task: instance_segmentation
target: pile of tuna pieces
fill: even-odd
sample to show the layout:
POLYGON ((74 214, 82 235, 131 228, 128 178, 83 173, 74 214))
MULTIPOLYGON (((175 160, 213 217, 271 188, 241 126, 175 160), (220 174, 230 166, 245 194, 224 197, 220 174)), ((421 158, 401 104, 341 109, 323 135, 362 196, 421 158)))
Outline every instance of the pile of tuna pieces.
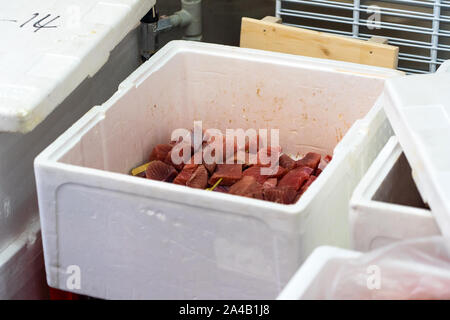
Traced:
MULTIPOLYGON (((285 204, 295 203, 320 174, 323 168, 318 168, 321 161, 321 155, 313 152, 307 153, 301 160, 295 160, 285 154, 280 153, 278 170, 269 175, 261 175, 261 164, 234 163, 230 164, 194 164, 193 156, 190 163, 177 165, 172 162, 171 153, 174 143, 169 144, 159 144, 153 150, 150 156, 150 162, 145 172, 145 177, 149 179, 173 183, 194 188, 204 189, 213 186, 221 179, 220 183, 212 191, 226 193, 285 204)), ((324 160, 326 164, 332 158, 327 155, 324 160)))

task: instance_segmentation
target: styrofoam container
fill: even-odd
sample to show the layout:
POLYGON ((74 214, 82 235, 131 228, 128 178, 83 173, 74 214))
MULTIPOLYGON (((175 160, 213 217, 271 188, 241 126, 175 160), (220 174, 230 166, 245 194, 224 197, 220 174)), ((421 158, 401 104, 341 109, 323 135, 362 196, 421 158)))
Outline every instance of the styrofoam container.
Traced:
POLYGON ((436 74, 420 75, 406 77, 400 81, 387 81, 384 99, 384 108, 398 138, 406 157, 411 165, 413 178, 423 199, 429 206, 443 235, 450 236, 450 153, 449 149, 450 133, 450 70, 445 63, 436 74))
POLYGON ((349 216, 351 235, 351 248, 360 251, 368 251, 395 241, 410 238, 440 235, 439 229, 431 212, 423 202, 412 177, 411 169, 396 136, 392 136, 382 150, 356 188, 350 201, 350 211, 349 216))
MULTIPOLYGON (((139 48, 139 21, 154 4, 154 0, 84 0, 62 1, 44 0, 38 1, 18 0, 0 2, 0 71, 0 253, 12 247, 18 240, 39 218, 33 163, 36 156, 94 105, 106 101, 116 89, 120 82, 141 64, 139 48), (47 27, 38 29, 39 24, 47 27)), ((8 296, 17 289, 24 289, 17 296, 26 296, 28 286, 18 287, 23 284, 15 278, 13 270, 22 270, 20 263, 27 250, 18 250, 13 264, 3 260, 1 264, 9 267, 6 272, 0 272, 0 283, 5 283, 8 296)), ((43 274, 43 259, 40 267, 28 263, 23 273, 33 274, 37 270, 43 274)), ((42 245, 39 239, 36 245, 42 256, 42 245)), ((0 285, 0 298, 5 295, 0 285)))
POLYGON ((114 92, 121 81, 141 64, 139 53, 139 33, 137 29, 130 32, 111 53, 108 61, 97 73, 94 77, 87 79, 70 94, 57 108, 50 116, 45 119, 32 131, 26 134, 18 133, 0 132, 0 251, 6 247, 27 229, 28 225, 39 217, 33 165, 34 158, 62 133, 91 108, 93 104, 103 103, 114 92))
POLYGON ((2 41, 0 45, 0 124, 0 132, 29 132, 42 122, 52 111, 88 77, 93 77, 106 62, 112 49, 132 30, 138 26, 140 19, 155 5, 155 0, 77 0, 65 1, 43 0, 38 1, 16 0, 14 1, 2 1, 0 7, 2 27, 0 33, 2 41))
POLYGON ((448 60, 446 61, 440 65, 437 71, 435 72, 437 73, 441 73, 445 72, 450 73, 450 60, 448 60))
POLYGON ((44 299, 49 297, 48 288, 46 284, 40 228, 39 221, 33 221, 23 233, 4 249, 0 253, 0 300, 18 299, 22 300, 39 299, 44 299))
POLYGON ((450 274, 449 270, 450 260, 449 239, 441 236, 428 237, 409 239, 390 244, 369 252, 363 253, 356 251, 325 246, 317 248, 300 268, 280 294, 277 299, 282 300, 341 299, 375 300, 386 299, 412 299, 417 300, 432 299, 450 299, 450 274))
POLYGON ((48 282, 51 286, 65 289, 67 265, 80 266, 82 277, 81 289, 73 292, 104 298, 237 298, 275 298, 302 262, 315 247, 325 244, 349 247, 348 202, 354 187, 392 133, 380 104, 376 104, 386 78, 403 74, 393 70, 283 54, 208 44, 177 41, 167 45, 123 82, 116 93, 102 106, 95 107, 36 158, 35 165, 48 282), (131 168, 145 162, 154 145, 169 141, 171 132, 178 128, 192 128, 195 120, 203 120, 203 128, 272 128, 280 130, 280 141, 285 152, 292 154, 314 151, 333 155, 333 160, 296 205, 285 205, 189 188, 182 186, 128 176, 131 168))
POLYGON ((321 246, 314 250, 313 252, 295 274, 276 299, 279 300, 315 300, 324 299, 323 292, 324 283, 327 283, 331 285, 334 278, 336 269, 347 259, 355 258, 360 256, 361 252, 344 249, 328 246, 321 246))

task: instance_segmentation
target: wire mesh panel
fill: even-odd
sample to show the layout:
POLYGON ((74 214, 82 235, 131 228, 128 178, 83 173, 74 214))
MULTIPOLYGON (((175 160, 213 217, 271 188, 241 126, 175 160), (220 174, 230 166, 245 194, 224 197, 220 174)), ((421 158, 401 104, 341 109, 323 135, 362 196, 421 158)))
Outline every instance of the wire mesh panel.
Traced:
POLYGON ((389 39, 389 44, 395 45, 400 48, 399 59, 399 69, 411 73, 423 73, 434 72, 445 60, 450 59, 450 1, 437 0, 335 0, 277 0, 276 11, 277 16, 282 18, 284 24, 315 30, 350 36, 361 39, 368 39, 374 36, 382 36, 389 39))

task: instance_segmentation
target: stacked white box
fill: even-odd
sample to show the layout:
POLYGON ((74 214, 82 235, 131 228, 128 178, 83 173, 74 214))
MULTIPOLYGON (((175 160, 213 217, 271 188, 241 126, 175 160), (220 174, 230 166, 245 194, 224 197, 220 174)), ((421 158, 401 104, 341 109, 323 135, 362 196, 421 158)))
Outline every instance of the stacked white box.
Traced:
POLYGON ((324 294, 326 283, 329 288, 332 284, 338 268, 342 265, 345 260, 356 258, 360 256, 360 252, 328 246, 321 246, 314 250, 313 252, 295 274, 277 298, 279 300, 317 300, 327 298, 324 294))
MULTIPOLYGON (((0 3, 1 20, 0 67, 2 71, 0 75, 0 254, 3 271, 0 275, 0 283, 8 283, 7 291, 0 290, 0 298, 29 297, 37 298, 36 290, 23 288, 17 295, 10 295, 17 290, 10 283, 20 283, 10 277, 15 271, 21 270, 31 276, 38 270, 43 275, 42 244, 40 240, 33 244, 33 250, 40 250, 40 266, 32 270, 26 259, 28 249, 16 250, 12 264, 5 260, 12 248, 24 247, 30 248, 19 239, 30 233, 38 219, 38 209, 33 166, 33 160, 43 149, 94 105, 103 102, 114 92, 121 81, 140 65, 138 21, 154 4, 154 0, 110 0, 104 1, 78 0, 69 2, 44 0, 37 2, 19 0, 0 3)), ((24 274, 23 279, 31 280, 24 274)))
POLYGON ((398 299, 405 300, 445 300, 450 298, 450 240, 441 236, 431 236, 429 237, 409 239, 390 244, 366 253, 333 247, 320 247, 315 250, 293 277, 278 297, 279 300, 341 299, 362 300, 398 299))
POLYGON ((448 64, 444 64, 443 69, 434 74, 405 77, 402 81, 387 81, 383 104, 384 108, 406 157, 411 165, 413 178, 424 201, 428 203, 439 227, 444 236, 450 236, 450 154, 448 146, 450 139, 450 74, 448 64))
POLYGON ((48 298, 48 288, 46 284, 40 228, 39 222, 36 221, 28 226, 27 230, 0 252, 0 300, 13 299, 43 299, 48 298))
POLYGON ((360 251, 368 251, 395 241, 409 238, 439 235, 440 231, 431 212, 423 203, 411 175, 411 171, 397 138, 393 136, 382 150, 356 188, 351 199, 349 217, 351 233, 351 248, 360 251))

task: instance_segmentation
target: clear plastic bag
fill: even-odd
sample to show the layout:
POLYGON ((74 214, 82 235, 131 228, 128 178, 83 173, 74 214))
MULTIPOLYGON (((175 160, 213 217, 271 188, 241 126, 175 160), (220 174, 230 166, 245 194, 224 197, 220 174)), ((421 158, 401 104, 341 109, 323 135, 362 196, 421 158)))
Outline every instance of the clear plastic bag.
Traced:
POLYGON ((450 299, 450 239, 441 237, 429 237, 398 242, 363 254, 355 259, 344 259, 337 269, 332 281, 327 283, 320 283, 323 298, 330 299, 450 299))

